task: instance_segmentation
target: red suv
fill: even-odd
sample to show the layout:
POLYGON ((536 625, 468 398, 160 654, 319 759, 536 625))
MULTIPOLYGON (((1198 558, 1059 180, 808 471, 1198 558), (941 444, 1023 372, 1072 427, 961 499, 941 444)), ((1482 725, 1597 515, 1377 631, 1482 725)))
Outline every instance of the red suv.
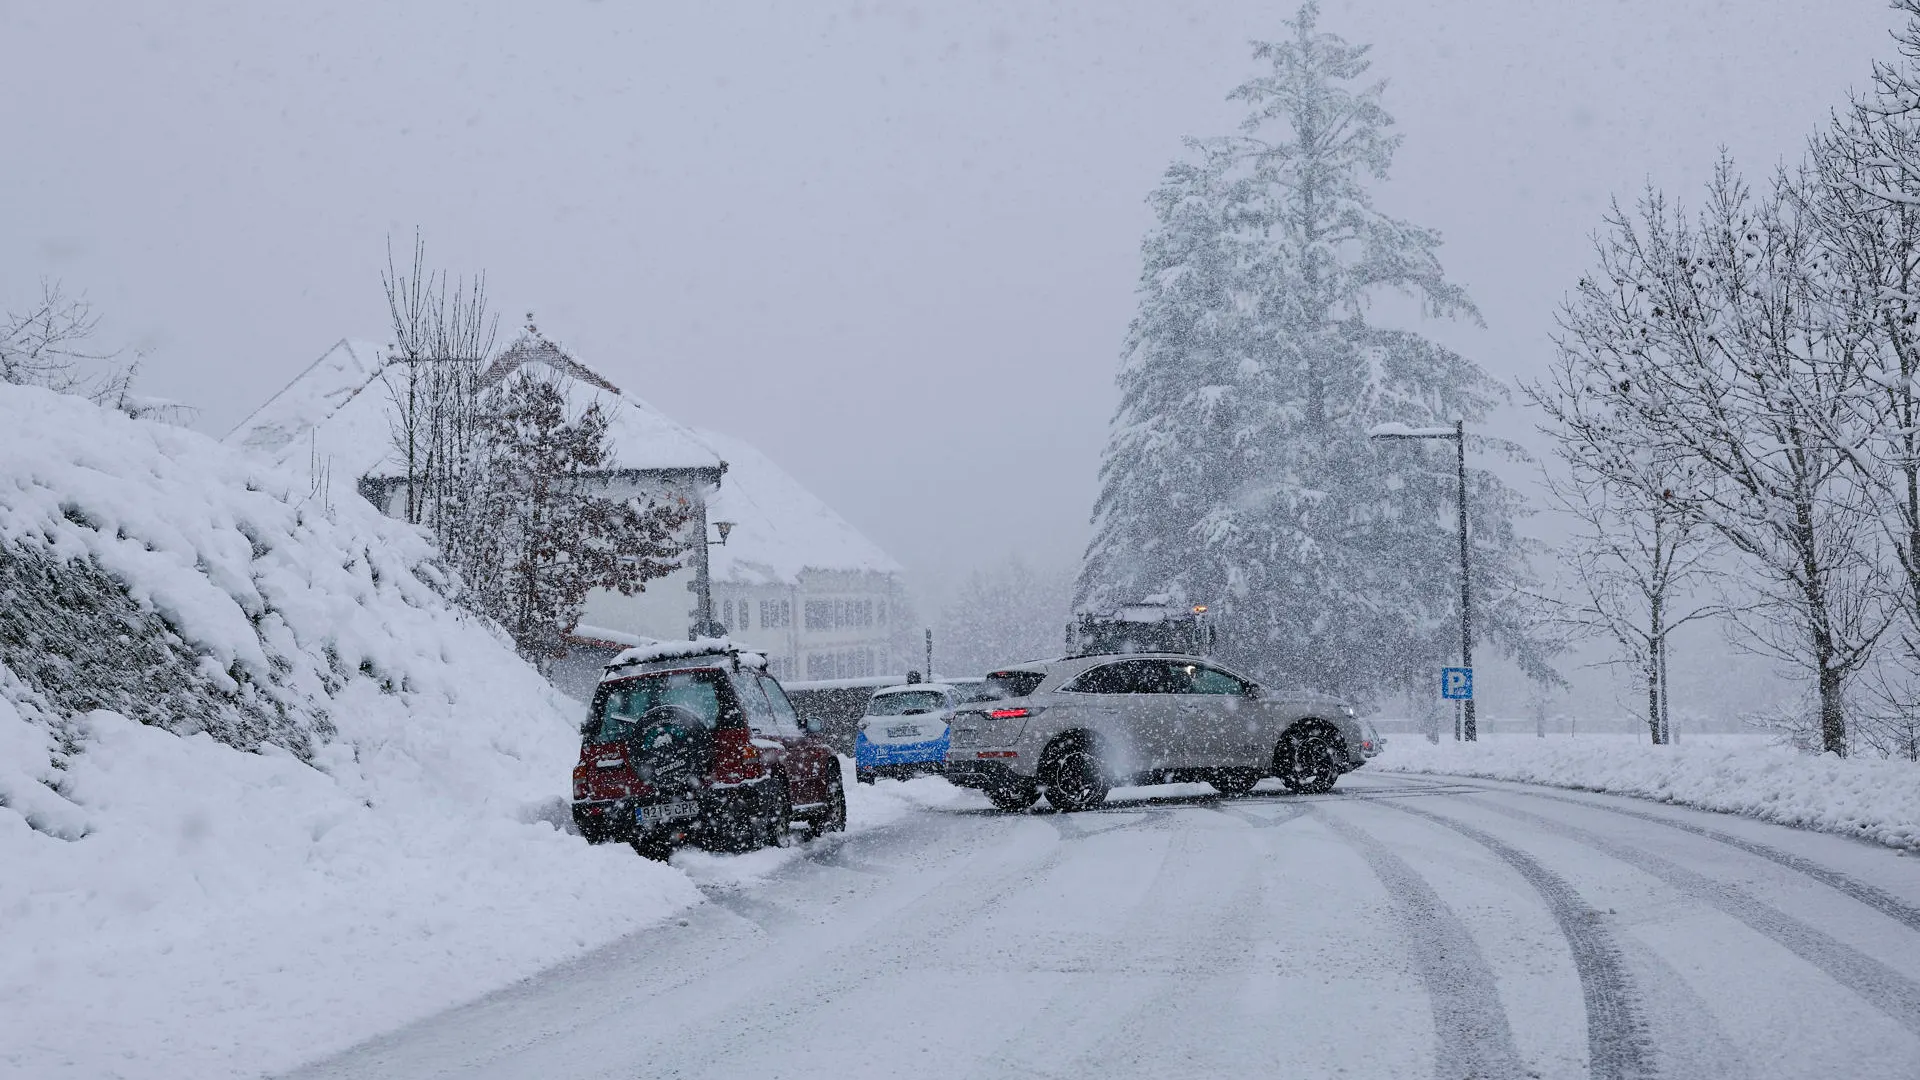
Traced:
POLYGON ((740 851, 788 841, 793 822, 807 822, 816 835, 846 828, 846 804, 839 760, 817 730, 802 723, 779 684, 764 672, 764 658, 721 641, 664 643, 626 651, 606 666, 582 729, 581 755, 573 773, 573 815, 580 832, 592 843, 629 842, 643 854, 663 858, 677 842, 690 841, 722 850, 740 851))

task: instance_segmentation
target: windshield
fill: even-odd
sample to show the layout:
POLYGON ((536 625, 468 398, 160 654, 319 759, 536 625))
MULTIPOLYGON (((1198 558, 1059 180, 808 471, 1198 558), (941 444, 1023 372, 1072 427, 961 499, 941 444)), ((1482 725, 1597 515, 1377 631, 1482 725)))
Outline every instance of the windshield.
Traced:
POLYGON ((899 693, 876 695, 869 704, 867 715, 876 716, 899 716, 937 711, 946 708, 945 696, 939 691, 907 691, 899 693))
POLYGON ((725 676, 719 672, 703 670, 649 675, 613 684, 602 690, 589 721, 588 742, 599 743, 624 741, 635 733, 649 712, 669 706, 682 710, 681 718, 690 713, 706 731, 716 729, 722 716, 722 686, 725 676))

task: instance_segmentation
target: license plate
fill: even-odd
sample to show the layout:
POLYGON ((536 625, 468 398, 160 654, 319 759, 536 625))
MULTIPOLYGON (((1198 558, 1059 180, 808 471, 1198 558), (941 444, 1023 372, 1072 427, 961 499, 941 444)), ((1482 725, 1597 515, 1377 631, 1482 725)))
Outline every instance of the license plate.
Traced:
POLYGON ((920 729, 913 725, 887 727, 884 732, 888 738, 914 737, 920 735, 920 729))
POLYGON ((639 824, 644 827, 652 827, 683 820, 690 820, 698 816, 698 804, 690 801, 664 804, 644 805, 637 808, 636 815, 639 824))

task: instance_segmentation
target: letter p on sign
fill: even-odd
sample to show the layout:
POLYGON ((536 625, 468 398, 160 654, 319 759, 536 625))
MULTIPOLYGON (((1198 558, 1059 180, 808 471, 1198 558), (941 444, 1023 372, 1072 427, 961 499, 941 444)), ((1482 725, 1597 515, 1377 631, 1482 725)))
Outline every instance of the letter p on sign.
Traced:
POLYGON ((1444 699, 1455 700, 1470 700, 1473 696, 1473 672, 1471 668, 1445 668, 1442 672, 1442 695, 1444 699))

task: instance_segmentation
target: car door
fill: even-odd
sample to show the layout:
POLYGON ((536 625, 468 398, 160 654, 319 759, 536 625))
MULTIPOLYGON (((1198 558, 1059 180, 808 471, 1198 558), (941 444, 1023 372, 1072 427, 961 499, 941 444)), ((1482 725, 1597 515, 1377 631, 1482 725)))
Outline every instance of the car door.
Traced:
POLYGON ((1218 667, 1196 661, 1175 662, 1181 691, 1177 698, 1187 736, 1183 765, 1195 768, 1224 767, 1265 767, 1273 749, 1266 733, 1270 726, 1249 682, 1218 667))
POLYGON ((1177 767, 1185 746, 1184 718, 1177 706, 1172 665, 1164 659, 1144 658, 1115 661, 1086 671, 1062 688, 1062 692, 1087 694, 1110 729, 1122 742, 1115 764, 1125 773, 1136 774, 1177 767))
POLYGON ((838 768, 838 760, 824 739, 809 733, 794 707, 777 681, 763 674, 754 678, 769 703, 775 733, 786 747, 790 781, 795 785, 792 796, 795 803, 819 803, 829 798, 829 779, 838 768))

